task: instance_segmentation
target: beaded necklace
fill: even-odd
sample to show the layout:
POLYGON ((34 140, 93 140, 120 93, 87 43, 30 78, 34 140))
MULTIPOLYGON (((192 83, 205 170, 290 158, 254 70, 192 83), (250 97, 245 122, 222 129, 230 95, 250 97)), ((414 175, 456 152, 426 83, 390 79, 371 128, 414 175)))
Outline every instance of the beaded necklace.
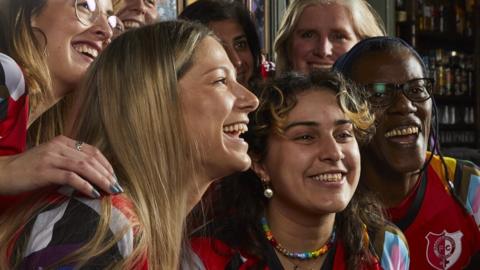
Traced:
POLYGON ((332 233, 328 242, 321 247, 317 249, 312 251, 302 252, 293 252, 289 251, 280 244, 274 237, 265 217, 261 217, 261 223, 265 236, 271 245, 278 251, 287 257, 300 260, 304 260, 315 259, 322 255, 326 254, 333 244, 335 240, 335 229, 332 233))

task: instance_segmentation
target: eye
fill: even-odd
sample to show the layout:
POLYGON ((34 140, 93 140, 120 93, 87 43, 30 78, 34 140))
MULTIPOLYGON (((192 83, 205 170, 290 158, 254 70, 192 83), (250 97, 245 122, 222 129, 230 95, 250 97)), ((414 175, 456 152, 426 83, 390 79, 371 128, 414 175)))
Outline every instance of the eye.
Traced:
POLYGON ((297 141, 304 143, 310 143, 316 138, 310 134, 303 134, 301 135, 296 136, 295 135, 294 140, 297 141))
POLYGON ((226 85, 227 81, 225 77, 223 77, 219 79, 215 81, 214 80, 214 84, 219 84, 226 85))
POLYGON ((335 41, 343 41, 347 39, 347 36, 344 34, 340 32, 335 32, 331 34, 331 39, 335 41))
POLYGON ((150 7, 156 6, 156 0, 144 0, 145 5, 149 6, 150 7))
POLYGON ((234 48, 237 50, 243 50, 247 48, 248 48, 248 42, 245 40, 239 40, 241 41, 236 41, 234 44, 234 48))
POLYGON ((96 9, 96 1, 92 0, 84 0, 82 1, 77 1, 77 10, 84 12, 90 13, 95 11, 96 9))
POLYGON ((335 134, 335 138, 337 141, 338 142, 346 142, 350 141, 351 138, 354 138, 353 133, 351 130, 343 130, 335 134))
POLYGON ((303 38, 312 38, 314 36, 314 32, 312 31, 306 31, 302 33, 301 36, 303 38))

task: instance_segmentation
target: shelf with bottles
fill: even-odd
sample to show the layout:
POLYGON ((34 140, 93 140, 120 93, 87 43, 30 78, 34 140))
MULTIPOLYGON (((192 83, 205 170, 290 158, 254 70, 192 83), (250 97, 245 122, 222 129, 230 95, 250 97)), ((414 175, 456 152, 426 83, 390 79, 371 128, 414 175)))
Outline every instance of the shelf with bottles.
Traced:
POLYGON ((443 148, 454 147, 464 147, 475 148, 476 144, 476 135, 475 131, 458 131, 444 130, 440 130, 438 139, 439 139, 441 147, 443 148))
POLYGON ((461 37, 473 40, 475 24, 474 20, 475 14, 475 0, 416 0, 413 7, 415 11, 414 19, 417 31, 419 34, 424 33, 430 36, 461 37))
POLYGON ((452 50, 459 50, 473 53, 475 40, 475 16, 476 0, 396 0, 396 35, 403 38, 415 47, 422 49, 434 49, 440 47, 452 50))
POLYGON ((442 49, 438 49, 434 50, 429 50, 421 52, 422 57, 428 69, 428 76, 435 79, 435 86, 433 92, 437 102, 452 102, 473 103, 475 95, 475 68, 474 70, 475 62, 474 55, 461 52, 453 51, 442 49))
POLYGON ((441 105, 437 105, 437 109, 438 121, 441 127, 460 127, 464 129, 470 128, 474 130, 476 121, 475 110, 473 106, 463 106, 441 105))

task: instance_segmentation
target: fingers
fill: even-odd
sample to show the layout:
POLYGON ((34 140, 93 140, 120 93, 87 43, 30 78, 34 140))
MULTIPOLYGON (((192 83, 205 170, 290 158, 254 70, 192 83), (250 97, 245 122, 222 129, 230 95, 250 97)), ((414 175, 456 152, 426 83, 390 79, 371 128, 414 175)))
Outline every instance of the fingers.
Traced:
POLYGON ((112 167, 108 161, 98 149, 90 145, 84 143, 80 144, 66 137, 59 138, 59 142, 62 146, 61 157, 55 160, 54 166, 68 173, 65 177, 67 184, 90 196, 99 194, 99 192, 91 186, 96 186, 108 193, 113 194, 123 192, 123 190, 118 183, 113 171, 112 167))
POLYGON ((63 176, 57 180, 53 180, 59 183, 63 182, 62 184, 71 186, 71 187, 80 192, 92 198, 100 198, 101 195, 99 191, 95 188, 87 181, 82 178, 77 174, 70 171, 64 171, 63 176))

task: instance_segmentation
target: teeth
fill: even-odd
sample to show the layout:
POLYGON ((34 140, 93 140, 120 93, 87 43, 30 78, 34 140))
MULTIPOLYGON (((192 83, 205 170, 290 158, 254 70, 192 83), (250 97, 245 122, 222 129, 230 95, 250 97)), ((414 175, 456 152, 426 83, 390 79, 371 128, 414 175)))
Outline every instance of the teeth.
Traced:
POLYGON ((418 127, 410 126, 412 127, 394 129, 390 131, 385 134, 385 137, 388 138, 396 136, 403 136, 407 135, 418 134, 418 127))
POLYGON ((83 54, 87 54, 93 58, 95 58, 97 57, 99 53, 98 50, 86 44, 77 44, 73 46, 76 51, 83 54))
POLYGON ((248 128, 246 124, 244 123, 235 123, 237 124, 227 125, 229 126, 224 126, 223 129, 224 132, 229 133, 240 132, 240 134, 242 134, 248 131, 248 128))
POLYGON ((331 67, 331 65, 324 65, 314 64, 309 65, 314 69, 330 69, 331 67))
POLYGON ((312 178, 317 181, 328 182, 338 182, 342 180, 342 174, 340 173, 324 173, 326 174, 321 174, 313 176, 312 178))
POLYGON ((127 28, 137 28, 141 26, 141 24, 139 22, 135 21, 123 21, 124 27, 127 28))

